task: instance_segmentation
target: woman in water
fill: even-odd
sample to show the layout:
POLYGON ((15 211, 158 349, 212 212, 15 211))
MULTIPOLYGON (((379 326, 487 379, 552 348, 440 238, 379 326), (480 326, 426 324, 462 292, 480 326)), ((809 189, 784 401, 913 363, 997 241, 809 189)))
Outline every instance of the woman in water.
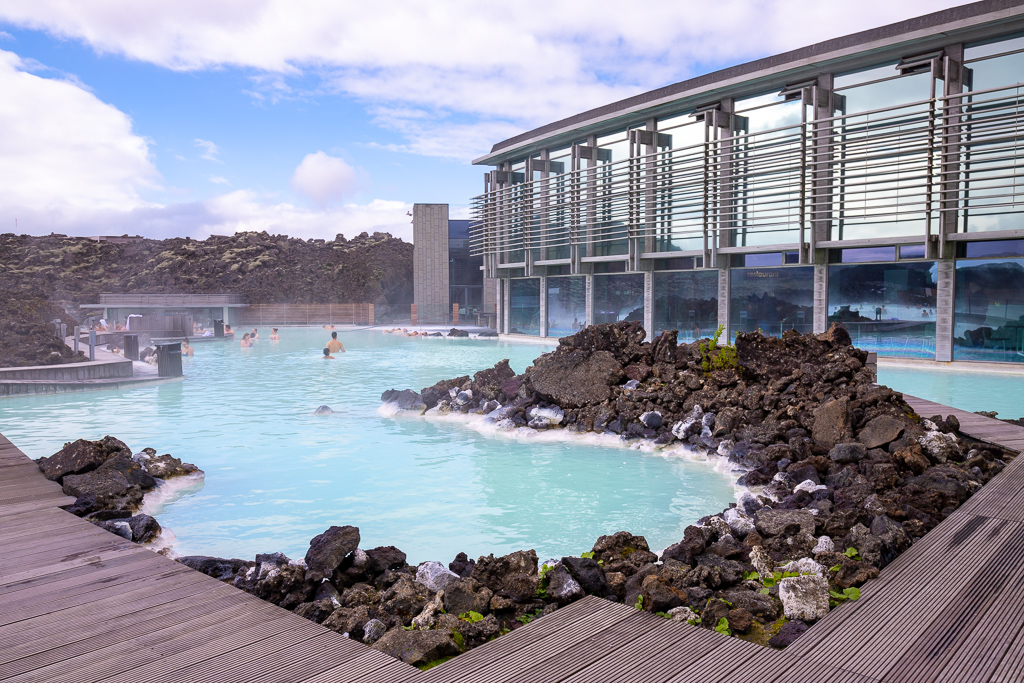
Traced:
POLYGON ((190 357, 194 355, 194 350, 189 343, 188 338, 185 338, 181 345, 181 354, 184 358, 186 356, 190 357))
POLYGON ((241 341, 241 348, 247 348, 252 347, 252 342, 250 339, 250 333, 245 333, 241 341))
POLYGON ((278 328, 272 328, 272 332, 270 336, 270 340, 273 341, 278 341, 281 339, 280 338, 278 334, 278 328))

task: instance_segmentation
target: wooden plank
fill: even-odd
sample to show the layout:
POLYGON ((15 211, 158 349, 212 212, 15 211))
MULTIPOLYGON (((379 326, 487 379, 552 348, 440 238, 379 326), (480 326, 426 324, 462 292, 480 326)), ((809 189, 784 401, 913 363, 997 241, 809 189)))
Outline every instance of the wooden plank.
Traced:
POLYGON ((614 604, 599 598, 589 596, 567 606, 495 640, 474 649, 424 673, 423 682, 457 680, 459 676, 463 676, 491 663, 497 659, 517 652, 561 629, 613 609, 609 606, 614 604))

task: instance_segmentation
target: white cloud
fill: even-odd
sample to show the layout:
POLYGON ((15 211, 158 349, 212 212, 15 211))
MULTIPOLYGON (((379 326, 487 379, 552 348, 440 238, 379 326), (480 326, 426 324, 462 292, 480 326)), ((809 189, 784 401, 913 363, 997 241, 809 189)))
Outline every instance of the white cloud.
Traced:
MULTIPOLYGON (((130 4, 57 0, 6 0, 0 8, 0 19, 86 42, 98 50, 181 70, 234 66, 257 69, 252 96, 272 101, 298 95, 290 78, 309 72, 323 79, 316 89, 331 88, 394 112, 380 122, 402 133, 409 142, 400 148, 419 154, 454 156, 449 146, 432 143, 434 136, 463 139, 450 131, 473 124, 498 130, 521 130, 709 70, 960 4, 963 0, 863 0, 857 3, 808 3, 804 0, 720 0, 716 3, 664 2, 639 12, 613 0, 523 0, 514 4, 450 0, 443 2, 327 3, 320 0, 177 0, 138 0, 130 4), (423 117, 404 118, 402 112, 428 112, 429 121, 412 125, 423 117), (451 113, 469 115, 480 120, 469 123, 448 118, 451 113)), ((463 158, 475 156, 489 147, 475 140, 457 145, 463 158)))
POLYGON ((202 151, 200 155, 200 158, 219 163, 223 163, 223 161, 217 157, 222 152, 218 145, 211 141, 196 138, 194 142, 196 147, 200 148, 202 151))
POLYGON ((217 184, 224 184, 231 185, 228 179, 224 177, 220 176, 209 176, 208 180, 212 183, 217 184))
POLYGON ((322 151, 318 151, 305 156, 294 172, 291 181, 291 186, 294 191, 311 199, 319 206, 324 206, 341 200, 355 189, 358 180, 356 171, 342 159, 330 156, 322 151))
POLYGON ((0 225, 5 231, 12 228, 16 217, 22 227, 33 213, 54 216, 86 211, 130 210, 145 205, 140 192, 156 188, 160 177, 150 158, 149 141, 133 132, 131 118, 72 82, 42 77, 24 70, 22 60, 12 52, 0 51, 0 129, 0 225))
MULTIPOLYGON (((160 190, 160 177, 150 158, 149 141, 133 132, 131 118, 73 82, 27 73, 18 55, 0 49, 0 161, 0 232, 16 231, 31 234, 65 233, 70 235, 137 234, 153 237, 188 236, 201 237, 233 231, 264 230, 301 237, 333 238, 339 232, 351 235, 366 231, 387 231, 411 241, 411 227, 405 214, 412 206, 403 202, 375 200, 365 204, 339 204, 325 210, 310 210, 279 202, 247 190, 234 191, 205 201, 164 205, 145 200, 146 191, 160 190)), ((211 183, 229 184, 225 177, 208 176, 211 183)), ((336 160, 321 153, 329 170, 336 160)))

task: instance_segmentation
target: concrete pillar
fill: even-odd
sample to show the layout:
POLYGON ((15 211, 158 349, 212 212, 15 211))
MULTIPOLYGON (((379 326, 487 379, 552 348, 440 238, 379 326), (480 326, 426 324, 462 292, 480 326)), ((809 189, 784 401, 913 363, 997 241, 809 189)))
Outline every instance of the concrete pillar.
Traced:
POLYGON ((510 300, 511 280, 507 278, 501 280, 502 286, 501 294, 502 312, 502 317, 503 333, 508 334, 510 330, 510 300))
POLYGON ((646 341, 652 341, 654 333, 654 305, 653 282, 653 272, 647 271, 643 273, 644 277, 644 326, 646 333, 646 341))
POLYGON ((729 308, 730 290, 730 272, 728 268, 718 268, 718 324, 724 327, 723 340, 731 340, 732 336, 732 331, 730 327, 729 318, 730 306, 729 308))
POLYGON ((414 277, 414 300, 417 304, 419 316, 423 322, 440 318, 447 319, 450 299, 449 290, 449 253, 448 220, 449 212, 447 204, 414 204, 413 211, 414 277))
POLYGON ((585 297, 586 299, 586 325, 594 325, 594 301, 593 280, 593 276, 588 274, 589 275, 585 275, 586 293, 585 297))
POLYGON ((828 266, 825 264, 814 264, 813 297, 813 332, 818 333, 824 332, 827 328, 828 298, 828 266))
POLYGON ((951 259, 942 259, 937 261, 937 291, 936 314, 936 361, 947 362, 953 360, 954 317, 955 285, 955 261, 951 259))
POLYGON ((548 337, 547 295, 548 277, 540 277, 539 280, 539 337, 548 337))

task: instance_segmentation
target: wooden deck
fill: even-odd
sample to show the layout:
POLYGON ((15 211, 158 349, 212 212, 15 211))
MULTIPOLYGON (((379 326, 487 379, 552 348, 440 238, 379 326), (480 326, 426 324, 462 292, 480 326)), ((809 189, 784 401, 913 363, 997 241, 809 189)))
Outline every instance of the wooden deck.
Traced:
MULTIPOLYGON (((423 673, 304 619, 137 546, 58 509, 71 501, 16 448, 0 435, 0 680, 65 683, 159 681, 400 681, 430 683, 525 681, 607 682, 827 682, 1024 681, 1024 458, 1017 459, 951 516, 862 588, 862 599, 836 608, 785 651, 772 650, 591 597, 423 673)), ((1015 449, 1024 449, 1024 428, 907 397, 922 416, 956 414, 965 433, 1015 449)))

